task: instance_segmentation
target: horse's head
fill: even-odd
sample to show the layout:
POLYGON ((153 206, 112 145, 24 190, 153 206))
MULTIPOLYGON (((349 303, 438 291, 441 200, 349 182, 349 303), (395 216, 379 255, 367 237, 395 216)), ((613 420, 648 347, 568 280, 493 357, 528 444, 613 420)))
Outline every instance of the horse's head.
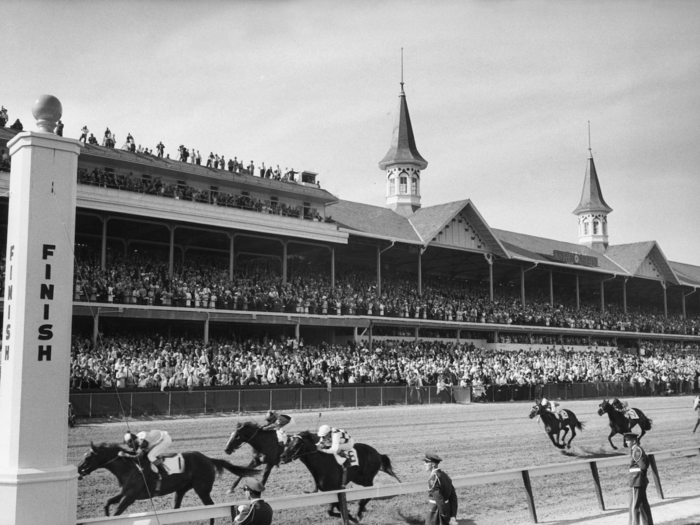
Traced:
POLYGON ((540 415, 542 407, 540 403, 536 403, 532 408, 529 414, 529 418, 532 419, 537 416, 540 415))
POLYGON ((290 437, 280 457, 280 462, 284 464, 291 462, 308 453, 316 450, 312 433, 305 431, 290 437))
POLYGON ((231 454, 241 446, 246 443, 249 443, 261 429, 261 427, 252 421, 247 421, 242 423, 238 423, 235 431, 231 435, 224 450, 226 454, 231 454))
POLYGON ((89 451, 85 453, 83 459, 78 466, 79 480, 93 472, 93 471, 103 467, 117 458, 121 448, 117 445, 111 445, 105 444, 95 445, 91 443, 89 451))
POLYGON ((598 415, 601 416, 608 412, 612 409, 612 406, 607 399, 605 399, 599 404, 598 415))

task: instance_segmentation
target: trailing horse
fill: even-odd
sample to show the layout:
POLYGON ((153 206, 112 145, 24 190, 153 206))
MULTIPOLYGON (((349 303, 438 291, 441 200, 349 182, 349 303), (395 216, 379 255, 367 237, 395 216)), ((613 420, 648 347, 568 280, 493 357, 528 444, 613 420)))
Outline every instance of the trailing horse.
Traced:
MULTIPOLYGON (((298 459, 309 469, 318 491, 330 491, 343 489, 343 468, 337 462, 333 454, 329 454, 318 451, 316 445, 318 438, 317 434, 308 431, 304 431, 291 437, 281 456, 281 463, 287 463, 298 459)), ((357 485, 368 487, 373 485, 374 479, 380 470, 391 476, 400 482, 399 478, 394 472, 389 457, 381 454, 369 445, 358 443, 354 447, 357 453, 359 465, 347 468, 345 483, 351 482, 357 485)), ((350 516, 354 521, 360 521, 371 498, 360 500, 357 513, 357 519, 350 516)), ((328 508, 328 515, 334 517, 340 517, 340 513, 333 510, 339 509, 339 504, 335 503, 328 508)))
MULTIPOLYGON (((275 430, 265 430, 259 425, 252 421, 246 421, 237 425, 236 429, 231 435, 225 448, 224 452, 229 455, 246 443, 252 447, 255 453, 254 458, 247 467, 256 467, 262 464, 265 465, 261 484, 265 485, 273 467, 278 466, 280 462, 280 457, 284 449, 278 442, 277 434, 275 430)), ((238 478, 233 484, 229 492, 232 492, 240 482, 241 478, 238 478)))
MULTIPOLYGON (((161 496, 175 492, 174 508, 179 508, 186 492, 193 489, 205 505, 214 505, 210 495, 217 473, 221 474, 224 469, 238 476, 251 476, 259 473, 259 470, 236 466, 224 460, 210 458, 199 452, 186 452, 181 454, 184 460, 184 469, 181 473, 164 476, 159 489, 156 486, 157 482, 147 459, 142 460, 143 471, 139 469, 135 459, 119 455, 123 450, 119 444, 105 444, 95 445, 91 443, 90 448, 77 468, 81 479, 97 469, 104 468, 117 477, 121 490, 119 494, 108 499, 104 507, 105 515, 109 516, 109 509, 112 504, 119 502, 114 515, 121 515, 134 501, 149 499, 153 496, 161 496)), ((214 524, 214 519, 210 519, 210 524, 214 524)))
MULTIPOLYGON (((646 417, 640 409, 632 408, 637 415, 637 418, 630 419, 613 407, 611 403, 606 398, 599 404, 598 415, 602 417, 606 412, 609 418, 609 425, 611 429, 608 439, 613 449, 617 450, 617 448, 613 443, 611 438, 617 434, 622 434, 630 432, 632 428, 638 425, 642 431, 639 440, 652 428, 652 419, 646 417)), ((623 438, 623 446, 627 447, 626 443, 623 438)))
POLYGON ((571 410, 565 409, 561 411, 566 413, 567 417, 563 419, 545 409, 540 403, 536 403, 529 415, 530 420, 539 415, 544 423, 546 432, 555 446, 560 449, 571 448, 571 443, 576 435, 576 429, 583 430, 584 424, 578 420, 576 416, 571 410), (563 445, 570 428, 571 436, 567 444, 563 445), (564 433, 560 439, 560 434, 563 429, 564 433))

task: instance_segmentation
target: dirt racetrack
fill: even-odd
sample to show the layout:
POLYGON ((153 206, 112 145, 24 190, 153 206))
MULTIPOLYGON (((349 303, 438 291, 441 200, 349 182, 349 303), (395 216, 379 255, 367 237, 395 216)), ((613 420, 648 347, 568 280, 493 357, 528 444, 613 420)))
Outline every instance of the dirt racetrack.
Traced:
MULTIPOLYGON (((606 440, 609 430, 607 416, 599 417, 596 412, 600 400, 562 402, 562 407, 573 410, 586 427, 574 440, 571 451, 564 453, 553 447, 540 424, 528 419, 531 403, 411 406, 324 411, 321 421, 347 430, 359 442, 368 443, 391 458, 395 471, 403 481, 428 479, 420 458, 427 449, 436 452, 444 459, 443 470, 453 476, 566 462, 625 453, 620 435, 612 439, 621 450, 613 451, 606 440)), ((263 420, 260 414, 130 422, 132 431, 155 428, 167 430, 173 438, 172 451, 198 450, 210 456, 228 459, 236 464, 245 465, 251 457, 251 449, 246 445, 229 457, 222 451, 236 422, 250 419, 263 420)), ((579 472, 568 475, 555 475, 532 479, 539 523, 569 521, 584 524, 582 518, 600 516, 590 473, 579 472)), ((693 397, 629 398, 630 406, 641 408, 653 421, 653 427, 641 442, 647 452, 700 446, 700 433, 690 434, 698 416, 692 409, 693 397)), ((459 525, 505 525, 530 523, 524 490, 521 483, 510 482, 466 488, 458 491, 460 503, 459 525)), ((408 495, 370 503, 363 524, 422 524, 428 507, 426 494, 408 495)), ((700 492, 700 466, 697 457, 658 461, 661 482, 667 499, 697 496, 700 492)), ((102 517, 104 500, 120 491, 115 477, 102 469, 79 482, 78 517, 102 517)), ((95 424, 84 422, 69 432, 69 461, 78 464, 91 442, 119 442, 127 429, 125 422, 95 424)), ((273 471, 267 484, 266 497, 296 494, 313 489, 312 477, 301 463, 295 462, 273 471)), ((600 468, 600 477, 607 509, 619 511, 627 506, 627 467, 600 468)), ((275 513, 274 524, 340 524, 340 520, 329 518, 321 506, 275 513)), ((216 503, 244 499, 241 491, 234 497, 225 494, 234 478, 227 472, 216 482, 212 496, 216 503)), ((297 429, 316 429, 319 422, 319 412, 296 412, 297 429)), ((151 511, 150 502, 136 502, 126 513, 151 511)), ((172 508, 172 496, 154 499, 156 509, 172 508)), ((189 492, 182 507, 201 505, 194 492, 189 492)), ((652 483, 647 490, 651 504, 660 501, 652 483)), ((379 472, 376 484, 396 483, 388 476, 379 472)), ((620 515, 620 523, 626 523, 626 515, 620 515)), ((232 520, 217 520, 228 524, 232 520)))

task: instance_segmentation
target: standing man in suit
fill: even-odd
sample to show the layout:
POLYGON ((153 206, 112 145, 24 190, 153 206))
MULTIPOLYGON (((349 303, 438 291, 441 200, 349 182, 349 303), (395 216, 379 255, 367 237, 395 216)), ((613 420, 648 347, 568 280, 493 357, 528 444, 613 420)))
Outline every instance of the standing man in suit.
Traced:
POLYGON ((439 464, 442 460, 437 454, 431 453, 426 453, 423 459, 425 470, 430 473, 428 484, 430 509, 425 522, 426 525, 457 525, 456 517, 458 509, 458 502, 456 493, 453 487, 451 478, 439 468, 439 464))
POLYGON ((269 504, 262 499, 261 494, 264 490, 264 485, 254 478, 245 478, 242 483, 244 491, 250 500, 250 504, 230 507, 234 525, 269 525, 272 523, 273 511, 269 504))
POLYGON ((645 452, 639 444, 638 436, 634 433, 625 433, 624 438, 625 442, 630 450, 631 461, 629 471, 630 475, 629 482, 630 490, 629 507, 630 511, 629 516, 629 525, 653 525, 653 520, 646 492, 648 484, 647 472, 649 465, 649 461, 645 452))

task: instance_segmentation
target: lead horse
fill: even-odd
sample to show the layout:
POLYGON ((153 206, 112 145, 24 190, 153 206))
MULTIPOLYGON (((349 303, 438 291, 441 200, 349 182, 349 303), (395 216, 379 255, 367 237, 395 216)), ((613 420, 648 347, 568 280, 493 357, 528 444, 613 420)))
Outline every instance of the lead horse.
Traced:
MULTIPOLYGON (((611 438, 617 434, 624 434, 630 432, 632 428, 638 425, 642 431, 639 440, 652 428, 652 419, 646 417, 640 409, 633 408, 638 417, 630 419, 613 407, 611 403, 606 398, 599 404, 598 415, 602 416, 607 413, 609 420, 609 425, 611 429, 608 439, 613 449, 617 450, 617 448, 613 443, 611 438)), ((627 448, 627 444, 623 438, 623 446, 627 448)))
MULTIPOLYGON (((210 458, 199 452, 182 452, 185 465, 183 473, 166 475, 161 483, 160 490, 156 491, 156 480, 151 476, 141 471, 133 458, 120 455, 123 450, 119 444, 105 444, 95 445, 91 443, 90 448, 78 466, 79 480, 98 469, 104 468, 117 477, 121 490, 119 494, 108 499, 104 507, 105 515, 109 516, 109 509, 112 504, 119 502, 114 515, 121 515, 134 501, 149 499, 153 496, 162 496, 175 492, 174 509, 179 508, 186 492, 193 489, 205 505, 214 505, 210 495, 216 476, 226 470, 238 476, 251 476, 259 473, 259 470, 236 466, 224 460, 210 458)), ((142 468, 151 470, 147 458, 142 468)), ((214 525, 214 519, 210 519, 210 524, 214 525)))
MULTIPOLYGON (((318 438, 317 434, 307 431, 291 436, 281 456, 281 463, 287 463, 298 459, 309 469, 318 491, 330 491, 343 489, 344 470, 337 462, 333 454, 318 452, 316 445, 318 438)), ((374 479, 380 470, 391 476, 400 482, 399 478, 394 472, 389 457, 381 454, 374 448, 366 444, 358 443, 354 446, 358 457, 359 465, 347 468, 346 483, 352 482, 357 485, 368 487, 373 485, 374 479)), ((357 522, 361 519, 371 498, 359 500, 357 519, 350 515, 350 519, 357 522)), ((332 517, 340 517, 339 508, 339 504, 335 503, 328 508, 328 515, 332 517)))
POLYGON ((576 429, 583 430, 584 424, 578 420, 576 416, 571 410, 563 409, 562 412, 565 412, 567 417, 562 419, 544 408, 540 403, 536 403, 530 412, 529 416, 530 420, 539 415, 544 423, 546 432, 555 446, 560 449, 571 448, 571 443, 576 435, 576 429), (566 445, 563 445, 570 428, 571 432, 571 437, 566 445), (562 430, 564 431, 563 436, 559 437, 562 430))
MULTIPOLYGON (((259 425, 252 421, 246 421, 237 425, 236 429, 231 435, 226 445, 224 452, 229 455, 239 448, 244 444, 250 445, 253 449, 255 453, 254 458, 247 467, 256 467, 262 464, 265 465, 261 484, 265 485, 270 475, 272 468, 279 465, 282 452, 284 447, 279 444, 277 434, 275 430, 265 430, 259 425)), ((240 481, 239 477, 233 484, 229 493, 233 491, 240 481)))

